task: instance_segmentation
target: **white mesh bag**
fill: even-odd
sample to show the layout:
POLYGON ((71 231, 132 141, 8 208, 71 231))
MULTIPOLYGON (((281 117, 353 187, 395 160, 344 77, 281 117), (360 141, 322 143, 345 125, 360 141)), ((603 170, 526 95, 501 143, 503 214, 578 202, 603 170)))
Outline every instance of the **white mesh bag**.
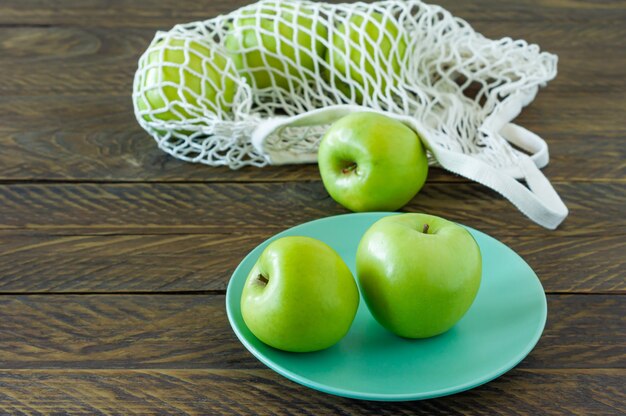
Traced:
POLYGON ((378 111, 406 123, 420 135, 429 152, 430 163, 483 184, 502 194, 535 222, 554 230, 569 212, 540 169, 548 163, 548 145, 535 134, 511 122, 534 98, 539 88, 556 76, 557 57, 525 42, 511 39, 490 40, 475 32, 467 23, 440 7, 415 0, 392 0, 373 3, 333 4, 291 0, 264 0, 206 21, 177 25, 168 32, 158 32, 139 62, 134 82, 133 99, 137 120, 163 150, 180 159, 236 169, 243 166, 316 162, 318 143, 330 123, 354 111, 378 111))

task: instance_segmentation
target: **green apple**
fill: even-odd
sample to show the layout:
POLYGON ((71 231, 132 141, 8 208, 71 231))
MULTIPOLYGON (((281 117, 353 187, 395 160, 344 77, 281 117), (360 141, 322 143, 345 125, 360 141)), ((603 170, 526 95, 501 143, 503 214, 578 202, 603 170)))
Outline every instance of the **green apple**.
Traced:
POLYGON ((307 69, 312 77, 316 70, 316 56, 324 57, 325 47, 323 41, 327 36, 327 30, 322 20, 313 16, 312 11, 304 6, 296 6, 296 2, 265 2, 257 9, 245 9, 232 23, 229 33, 225 39, 225 44, 238 70, 254 88, 261 89, 275 86, 285 88, 289 88, 289 78, 300 80, 305 79, 307 69))
POLYGON ((469 232, 459 225, 439 217, 423 214, 410 214, 391 215, 379 220, 366 231, 359 244, 356 258, 358 279, 363 296, 372 314, 379 323, 390 331, 400 336, 410 338, 424 338, 444 333, 457 323, 472 305, 480 285, 482 268, 482 260, 479 246, 469 232))
POLYGON ((392 17, 386 17, 376 11, 366 15, 360 14, 354 14, 346 21, 337 27, 332 36, 332 47, 328 48, 325 58, 326 62, 333 71, 325 70, 324 75, 328 83, 332 83, 332 73, 336 72, 342 76, 334 76, 335 85, 346 95, 360 102, 364 92, 370 96, 377 94, 386 94, 389 86, 387 80, 390 74, 399 75, 401 70, 401 64, 405 56, 407 48, 406 35, 398 22, 392 17), (354 96, 350 90, 350 84, 357 84, 354 96))
POLYGON ((147 52, 143 62, 144 71, 137 87, 144 94, 135 94, 136 106, 141 111, 151 111, 143 117, 148 121, 160 120, 181 122, 201 118, 206 111, 217 114, 230 111, 237 87, 235 81, 237 75, 232 65, 228 65, 228 58, 203 41, 169 37, 155 43, 147 52))
POLYGON ((274 241, 265 248, 246 280, 241 299, 241 310, 244 321, 252 333, 259 339, 272 347, 291 352, 309 352, 327 348, 335 344, 346 335, 354 319, 359 302, 359 294, 356 282, 349 269, 339 255, 330 247, 321 241, 307 237, 284 237, 274 241))
POLYGON ((333 199, 345 207, 353 211, 392 211, 400 208, 412 199, 422 187, 427 177, 428 163, 425 150, 419 136, 411 129, 402 123, 387 116, 370 112, 361 112, 351 114, 338 120, 331 126, 322 139, 318 152, 319 169, 325 188, 333 199))

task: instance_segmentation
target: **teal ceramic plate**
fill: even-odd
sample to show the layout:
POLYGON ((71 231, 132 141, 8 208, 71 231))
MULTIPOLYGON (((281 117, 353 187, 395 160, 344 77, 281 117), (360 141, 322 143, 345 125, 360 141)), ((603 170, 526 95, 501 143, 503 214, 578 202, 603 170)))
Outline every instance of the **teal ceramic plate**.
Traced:
POLYGON ((323 241, 336 249, 354 273, 356 248, 361 237, 370 225, 389 213, 363 213, 329 217, 299 225, 278 234, 263 243, 248 254, 235 271, 228 286, 226 301, 228 317, 234 331, 245 347, 263 363, 280 374, 298 383, 323 392, 357 399, 396 401, 425 399, 451 394, 476 387, 501 375, 515 366, 530 352, 539 339, 545 324, 547 313, 546 297, 540 282, 533 270, 514 252, 505 245, 481 232, 468 228, 479 244, 483 257, 483 275, 480 289, 474 304, 461 321, 445 334, 425 340, 407 340, 389 333, 375 321, 362 299, 354 322, 348 334, 336 345, 320 352, 299 354, 279 351, 262 343, 247 328, 242 318, 240 307, 240 298, 246 277, 265 247, 276 238, 293 235, 309 236, 323 241))

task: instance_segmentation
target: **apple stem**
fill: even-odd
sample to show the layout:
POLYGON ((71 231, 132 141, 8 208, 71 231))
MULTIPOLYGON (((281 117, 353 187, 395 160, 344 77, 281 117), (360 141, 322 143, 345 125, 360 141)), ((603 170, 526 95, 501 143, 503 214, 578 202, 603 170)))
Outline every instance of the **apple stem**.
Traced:
POLYGON ((428 224, 424 224, 422 232, 425 234, 427 234, 429 229, 429 225, 428 224))
POLYGON ((266 286, 269 281, 269 279, 263 275, 261 274, 260 273, 257 277, 257 281, 260 285, 265 286, 266 286))
POLYGON ((342 169, 342 173, 345 174, 347 174, 353 171, 357 168, 357 164, 355 163, 352 164, 342 169))

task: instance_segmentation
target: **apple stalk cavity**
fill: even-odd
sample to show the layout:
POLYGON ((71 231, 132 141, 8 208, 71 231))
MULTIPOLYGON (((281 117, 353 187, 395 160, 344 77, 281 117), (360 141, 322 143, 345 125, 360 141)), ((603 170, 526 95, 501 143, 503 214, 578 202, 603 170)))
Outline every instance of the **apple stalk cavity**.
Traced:
POLYGON ((356 163, 354 163, 342 169, 342 173, 347 174, 352 173, 350 172, 356 171, 356 170, 358 166, 356 163))
POLYGON ((259 274, 256 280, 257 284, 263 287, 264 287, 268 284, 269 280, 269 279, 262 274, 259 274))

